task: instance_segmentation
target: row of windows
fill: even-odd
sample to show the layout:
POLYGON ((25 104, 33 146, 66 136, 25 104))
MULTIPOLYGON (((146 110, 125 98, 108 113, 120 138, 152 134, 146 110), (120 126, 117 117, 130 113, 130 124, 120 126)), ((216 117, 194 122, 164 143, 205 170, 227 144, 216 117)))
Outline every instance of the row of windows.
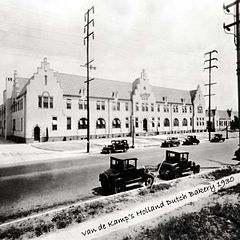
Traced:
MULTIPOLYGON (((106 123, 104 119, 102 118, 98 118, 96 122, 96 128, 99 129, 105 129, 106 127, 106 123)), ((88 123, 86 118, 81 118, 78 122, 78 129, 87 129, 88 123)), ((121 128, 121 122, 118 118, 114 118, 112 122, 112 128, 121 128)), ((52 130, 55 131, 57 130, 57 117, 55 116, 53 117, 52 118, 52 130)), ((72 128, 72 122, 71 117, 67 117, 67 121, 66 126, 67 130, 71 130, 72 128)), ((129 120, 130 119, 126 118, 126 123, 125 125, 127 129, 129 126, 129 120)))
POLYGON ((18 100, 20 101, 14 101, 11 107, 12 112, 14 112, 19 111, 23 109, 23 99, 18 100))
MULTIPOLYGON (((106 109, 104 100, 97 100, 96 103, 96 110, 104 110, 106 109)), ((112 110, 115 111, 120 111, 121 109, 121 105, 119 101, 113 101, 112 104, 112 110)), ((87 109, 87 104, 86 100, 81 100, 80 98, 79 103, 79 109, 87 109)), ((148 112, 149 110, 149 104, 145 102, 143 102, 141 107, 141 111, 146 112, 144 111, 148 112)), ((71 99, 66 99, 66 107, 67 109, 71 109, 71 104, 72 106, 71 99)), ((163 106, 163 111, 165 112, 169 112, 170 110, 170 106, 166 104, 166 105, 163 106)), ((178 113, 179 112, 178 105, 173 105, 173 111, 174 113, 178 113)), ((139 103, 137 101, 135 104, 135 109, 136 111, 140 111, 139 103)), ((155 109, 155 107, 154 103, 151 103, 150 105, 150 109, 153 113, 155 109)), ((183 105, 185 106, 182 106, 182 113, 187 113, 187 106, 183 105)), ((125 102, 125 111, 129 111, 129 103, 127 102, 125 102)), ((160 112, 160 104, 157 104, 157 111, 160 112)), ((189 106, 189 112, 192 113, 192 106, 189 106)))
MULTIPOLYGON (((96 122, 96 128, 99 129, 105 129, 106 127, 106 123, 104 119, 103 118, 99 118, 96 122)), ((78 129, 86 129, 87 127, 87 119, 85 118, 81 118, 78 122, 78 129)), ((116 118, 112 120, 112 128, 121 128, 121 123, 120 119, 116 118)), ((52 130, 57 130, 57 117, 52 117, 52 130)), ((72 128, 72 124, 71 117, 67 117, 67 122, 66 126, 67 130, 71 130, 72 128)), ((170 120, 167 118, 165 118, 163 123, 164 127, 169 127, 170 125, 170 120)), ((179 122, 179 121, 176 117, 173 121, 173 126, 176 127, 180 125, 179 122)), ((188 122, 186 118, 185 117, 182 121, 182 126, 188 126, 188 122)), ((127 116, 125 119, 125 127, 128 128, 129 128, 129 119, 127 116)), ((137 116, 135 119, 135 127, 138 128, 139 126, 139 120, 137 116)), ((155 118, 152 118, 151 121, 152 127, 155 127, 155 118)), ((157 126, 160 127, 160 119, 158 116, 157 121, 157 126)), ((190 117, 190 127, 192 124, 192 120, 190 117)))

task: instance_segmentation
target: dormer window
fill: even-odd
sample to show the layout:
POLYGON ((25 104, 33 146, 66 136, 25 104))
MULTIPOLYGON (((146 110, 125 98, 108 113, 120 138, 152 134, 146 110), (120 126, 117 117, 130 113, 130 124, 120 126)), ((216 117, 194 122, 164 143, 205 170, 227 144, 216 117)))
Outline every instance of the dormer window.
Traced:
POLYGON ((118 91, 114 91, 113 93, 112 91, 112 98, 117 99, 118 97, 118 91))

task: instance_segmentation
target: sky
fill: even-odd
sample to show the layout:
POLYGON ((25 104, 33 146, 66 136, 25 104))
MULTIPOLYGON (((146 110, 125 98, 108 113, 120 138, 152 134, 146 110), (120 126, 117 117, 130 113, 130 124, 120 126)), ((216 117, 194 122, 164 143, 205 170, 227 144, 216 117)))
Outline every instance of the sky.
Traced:
MULTIPOLYGON (((4 91, 6 77, 13 76, 13 71, 17 70, 19 77, 31 77, 36 71, 44 57, 48 58, 51 68, 59 72, 86 76, 86 69, 80 66, 86 63, 86 47, 83 43, 84 33, 84 13, 94 5, 95 12, 90 14, 90 18, 94 19, 95 26, 89 30, 94 31, 95 39, 90 41, 90 59, 94 59, 96 70, 92 70, 91 76, 108 79, 131 82, 140 76, 141 70, 145 69, 151 85, 189 90, 196 89, 199 83, 204 94, 208 94, 208 88, 203 84, 208 83, 208 71, 202 71, 207 65, 203 62, 209 58, 203 54, 213 50, 219 51, 213 56, 219 59, 215 62, 218 67, 212 70, 212 81, 218 83, 212 86, 212 92, 216 95, 212 96, 212 108, 216 107, 223 110, 230 108, 237 111, 236 49, 233 35, 226 34, 223 29, 223 23, 230 24, 233 20, 233 16, 224 14, 223 3, 228 4, 232 1, 212 0, 124 0, 118 1, 112 0, 0 0, 0 51, 1 55, 0 68, 0 92, 4 91)), ((0 95, 0 104, 2 101, 2 94, 0 95)), ((208 98, 206 98, 206 106, 208 106, 208 98)))

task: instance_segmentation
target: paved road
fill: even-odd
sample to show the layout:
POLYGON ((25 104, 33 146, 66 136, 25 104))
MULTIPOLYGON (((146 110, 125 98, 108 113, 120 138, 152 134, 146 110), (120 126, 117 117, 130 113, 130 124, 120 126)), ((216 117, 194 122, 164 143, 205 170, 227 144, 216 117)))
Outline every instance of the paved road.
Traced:
MULTIPOLYGON (((109 155, 93 154, 89 156, 79 157, 79 159, 70 159, 58 162, 57 159, 53 162, 49 163, 42 163, 11 168, 0 169, 0 217, 17 212, 23 212, 27 210, 45 207, 65 202, 74 201, 78 199, 83 199, 87 196, 93 196, 93 193, 99 193, 99 189, 98 174, 109 167, 109 155)), ((206 142, 196 146, 181 146, 176 149, 186 150, 190 152, 190 158, 201 165, 202 170, 221 166, 227 164, 237 164, 238 162, 231 159, 237 145, 237 139, 232 139, 222 143, 210 143, 206 142)), ((111 154, 120 158, 131 157, 139 157, 139 165, 155 165, 164 160, 165 154, 165 149, 158 147, 149 147, 147 148, 131 150, 127 153, 111 154)))

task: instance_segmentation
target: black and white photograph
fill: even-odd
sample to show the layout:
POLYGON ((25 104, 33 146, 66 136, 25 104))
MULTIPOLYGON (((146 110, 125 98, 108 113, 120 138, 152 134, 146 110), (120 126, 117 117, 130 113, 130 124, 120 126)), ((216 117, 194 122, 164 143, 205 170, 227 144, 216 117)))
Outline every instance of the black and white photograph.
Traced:
POLYGON ((240 18, 240 0, 71 0, 0 0, 0 235, 0 239, 5 240, 175 240, 240 240, 240 18))

